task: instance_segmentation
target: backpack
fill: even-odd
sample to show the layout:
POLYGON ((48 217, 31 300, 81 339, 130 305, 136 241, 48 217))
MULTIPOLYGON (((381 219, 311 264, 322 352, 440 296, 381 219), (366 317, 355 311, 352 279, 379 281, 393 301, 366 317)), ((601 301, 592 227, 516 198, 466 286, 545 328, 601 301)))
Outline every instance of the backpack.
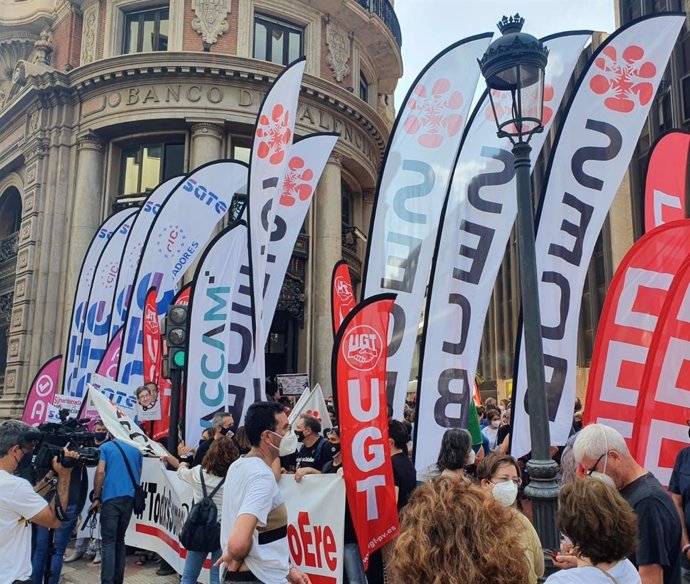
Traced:
POLYGON ((220 524, 218 516, 218 510, 213 497, 225 482, 224 477, 211 493, 207 494, 203 473, 203 469, 200 465, 200 477, 203 495, 201 499, 193 504, 180 533, 180 541, 187 550, 201 552, 213 552, 220 549, 220 524))

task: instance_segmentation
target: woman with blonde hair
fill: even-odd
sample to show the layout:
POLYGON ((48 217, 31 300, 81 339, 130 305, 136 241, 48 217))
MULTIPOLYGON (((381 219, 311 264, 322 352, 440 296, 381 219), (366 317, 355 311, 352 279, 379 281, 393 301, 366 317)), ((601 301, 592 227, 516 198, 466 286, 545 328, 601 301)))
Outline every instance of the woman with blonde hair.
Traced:
POLYGON ((391 581, 402 584, 528 584, 528 569, 518 534, 520 527, 511 513, 492 498, 487 496, 480 488, 454 478, 441 477, 416 489, 411 496, 401 515, 400 533, 394 541, 392 555, 388 565, 393 577, 391 581))

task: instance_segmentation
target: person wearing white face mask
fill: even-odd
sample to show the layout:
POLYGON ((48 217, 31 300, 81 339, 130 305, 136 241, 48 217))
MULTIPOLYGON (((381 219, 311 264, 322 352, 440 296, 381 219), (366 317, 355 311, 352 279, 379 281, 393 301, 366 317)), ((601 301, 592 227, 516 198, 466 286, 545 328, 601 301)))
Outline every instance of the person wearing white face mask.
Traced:
MULTIPOLYGON (((670 496, 654 476, 634 460, 622 435, 615 429, 602 424, 590 424, 580 431, 573 446, 574 457, 583 474, 600 479, 617 489, 636 513, 638 522, 638 547, 629 559, 638 568, 642 584, 680 584, 681 541, 682 529, 678 515, 670 496)), ((568 567, 558 562, 563 558, 566 563, 569 557, 558 555, 556 563, 559 567, 568 567)))
POLYGON ((524 551, 529 568, 529 584, 536 584, 543 575, 545 569, 544 556, 538 534, 528 519, 514 507, 521 481, 519 468, 515 459, 510 456, 494 453, 480 461, 477 468, 477 478, 483 490, 504 506, 510 508, 521 528, 521 546, 524 551))
POLYGON ((482 433, 489 441, 489 448, 491 451, 496 450, 498 433, 501 423, 501 412, 496 408, 495 410, 488 410, 487 415, 488 425, 482 429, 482 433))

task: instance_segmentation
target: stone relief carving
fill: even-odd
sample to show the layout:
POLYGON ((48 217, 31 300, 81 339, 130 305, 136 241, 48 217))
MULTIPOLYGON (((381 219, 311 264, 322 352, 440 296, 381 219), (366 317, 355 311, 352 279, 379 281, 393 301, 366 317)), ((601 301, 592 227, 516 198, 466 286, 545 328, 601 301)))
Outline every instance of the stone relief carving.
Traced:
POLYGON ((351 41, 349 36, 329 22, 326 28, 327 37, 326 41, 328 48, 327 62, 331 69, 337 82, 341 83, 344 77, 348 75, 350 71, 349 62, 351 51, 351 41))
POLYGON ((83 19, 82 46, 80 61, 81 66, 95 61, 96 56, 96 41, 98 17, 99 3, 96 3, 86 10, 83 19))
POLYGON ((34 42, 37 36, 28 34, 23 36, 19 33, 18 38, 2 38, 0 35, 0 109, 4 106, 6 100, 10 93, 13 82, 13 75, 18 63, 29 58, 34 49, 34 42))
POLYGON ((205 43, 212 44, 216 43, 219 37, 229 29, 229 24, 227 20, 227 16, 231 10, 231 0, 192 0, 192 7, 195 13, 195 17, 192 21, 192 27, 202 38, 205 43))
POLYGON ((48 65, 50 64, 50 56, 54 50, 52 42, 52 35, 49 29, 45 29, 40 33, 40 37, 34 44, 34 52, 33 63, 48 65))

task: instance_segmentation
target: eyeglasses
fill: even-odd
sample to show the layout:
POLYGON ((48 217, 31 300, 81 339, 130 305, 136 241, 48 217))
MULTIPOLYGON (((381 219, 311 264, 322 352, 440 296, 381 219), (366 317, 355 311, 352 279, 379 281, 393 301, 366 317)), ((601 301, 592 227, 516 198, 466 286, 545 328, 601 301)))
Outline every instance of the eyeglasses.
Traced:
POLYGON ((495 480, 489 481, 493 484, 497 484, 495 483, 497 482, 503 483, 511 481, 517 486, 520 487, 522 483, 521 479, 517 477, 513 478, 503 476, 505 477, 498 477, 497 476, 495 480))
POLYGON ((603 458, 606 456, 607 452, 604 452, 597 460, 593 466, 586 472, 587 476, 591 476, 593 472, 595 472, 597 467, 603 458))

